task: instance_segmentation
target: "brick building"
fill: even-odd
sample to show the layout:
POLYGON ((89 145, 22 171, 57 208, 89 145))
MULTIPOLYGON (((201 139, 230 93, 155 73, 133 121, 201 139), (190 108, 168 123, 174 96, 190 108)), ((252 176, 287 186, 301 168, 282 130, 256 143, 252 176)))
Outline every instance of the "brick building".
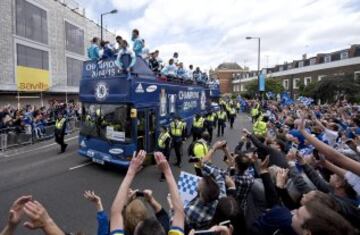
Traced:
MULTIPOLYGON (((76 99, 79 88, 79 81, 81 77, 82 63, 86 58, 86 49, 89 45, 92 37, 100 35, 100 26, 91 20, 85 17, 85 11, 74 0, 0 0, 0 7, 0 51, 1 55, 0 60, 0 104, 13 103, 21 103, 46 104, 47 100, 54 98, 63 100, 67 99, 76 99)), ((115 35, 104 29, 104 38, 113 42, 115 35)))
POLYGON ((214 70, 216 71, 210 71, 210 77, 216 78, 219 79, 221 93, 224 94, 231 93, 232 91, 232 82, 235 77, 243 73, 244 73, 244 69, 243 69, 236 63, 222 63, 214 70))
MULTIPOLYGON (((292 96, 297 96, 300 84, 308 85, 312 82, 321 80, 331 76, 354 76, 355 79, 360 79, 360 45, 353 45, 349 48, 329 53, 321 53, 309 58, 305 54, 301 60, 295 60, 292 62, 274 66, 273 68, 263 68, 262 71, 266 75, 266 79, 275 79, 280 80, 286 90, 289 91, 292 96)), ((239 93, 246 90, 245 85, 250 81, 257 79, 257 72, 249 72, 249 75, 236 78, 232 82, 232 92, 239 93)))

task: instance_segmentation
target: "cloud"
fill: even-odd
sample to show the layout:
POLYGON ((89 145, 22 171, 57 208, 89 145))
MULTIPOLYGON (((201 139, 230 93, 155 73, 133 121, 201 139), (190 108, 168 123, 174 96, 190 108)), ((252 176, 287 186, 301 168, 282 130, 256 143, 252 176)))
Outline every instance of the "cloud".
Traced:
POLYGON ((112 3, 114 7, 126 11, 125 15, 129 17, 126 21, 116 24, 121 27, 118 31, 122 36, 129 37, 132 28, 138 28, 147 45, 151 50, 160 49, 161 57, 165 60, 171 57, 174 51, 178 51, 182 60, 187 64, 191 63, 203 67, 213 67, 225 61, 236 61, 241 65, 246 64, 255 70, 257 66, 257 42, 253 40, 245 40, 245 36, 261 36, 261 55, 262 66, 271 65, 301 58, 302 54, 306 53, 313 55, 320 52, 349 47, 349 44, 359 43, 360 27, 360 5, 358 0, 299 0, 295 1, 283 0, 191 0, 108 0, 103 2, 112 3))
POLYGON ((151 1, 152 0, 111 0, 112 3, 118 10, 123 11, 130 10, 132 11, 137 10, 148 5, 151 1))

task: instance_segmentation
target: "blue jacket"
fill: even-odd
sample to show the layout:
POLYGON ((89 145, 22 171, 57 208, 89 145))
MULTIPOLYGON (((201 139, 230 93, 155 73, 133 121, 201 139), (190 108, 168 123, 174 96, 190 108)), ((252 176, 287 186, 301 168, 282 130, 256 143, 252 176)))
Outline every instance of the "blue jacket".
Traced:
POLYGON ((279 206, 276 206, 258 218, 253 226, 253 234, 272 235, 275 231, 280 230, 281 234, 290 235, 296 235, 295 231, 293 230, 291 225, 292 223, 292 215, 288 208, 279 206))
POLYGON ((107 214, 103 211, 97 213, 97 218, 98 226, 97 235, 108 235, 110 230, 109 225, 109 220, 107 214))
POLYGON ((143 44, 141 39, 137 38, 133 39, 133 50, 136 56, 142 56, 143 44))
POLYGON ((87 50, 88 55, 89 59, 93 60, 97 60, 100 59, 99 51, 99 47, 95 44, 92 44, 87 50))

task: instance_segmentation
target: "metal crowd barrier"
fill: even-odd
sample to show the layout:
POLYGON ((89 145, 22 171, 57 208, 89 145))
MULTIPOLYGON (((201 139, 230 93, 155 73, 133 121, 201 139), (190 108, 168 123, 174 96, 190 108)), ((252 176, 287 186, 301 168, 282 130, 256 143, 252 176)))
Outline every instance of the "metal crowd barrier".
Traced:
MULTIPOLYGON (((18 133, 15 128, 10 128, 0 129, 0 150, 3 151, 8 150, 6 149, 29 144, 32 144, 53 138, 55 134, 55 126, 56 125, 52 124, 41 129, 41 133, 37 132, 33 127, 29 125, 25 126, 25 130, 24 133, 18 133)), ((68 134, 74 133, 75 131, 79 129, 80 124, 76 117, 68 119, 65 133, 68 134)))

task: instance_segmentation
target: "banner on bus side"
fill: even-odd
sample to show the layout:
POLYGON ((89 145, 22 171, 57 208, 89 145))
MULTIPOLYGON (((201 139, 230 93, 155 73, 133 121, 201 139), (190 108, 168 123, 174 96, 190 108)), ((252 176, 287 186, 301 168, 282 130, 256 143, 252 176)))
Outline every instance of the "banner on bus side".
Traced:
POLYGON ((106 138, 109 139, 117 141, 125 141, 125 132, 123 132, 115 131, 113 127, 109 126, 107 126, 106 129, 106 138))

